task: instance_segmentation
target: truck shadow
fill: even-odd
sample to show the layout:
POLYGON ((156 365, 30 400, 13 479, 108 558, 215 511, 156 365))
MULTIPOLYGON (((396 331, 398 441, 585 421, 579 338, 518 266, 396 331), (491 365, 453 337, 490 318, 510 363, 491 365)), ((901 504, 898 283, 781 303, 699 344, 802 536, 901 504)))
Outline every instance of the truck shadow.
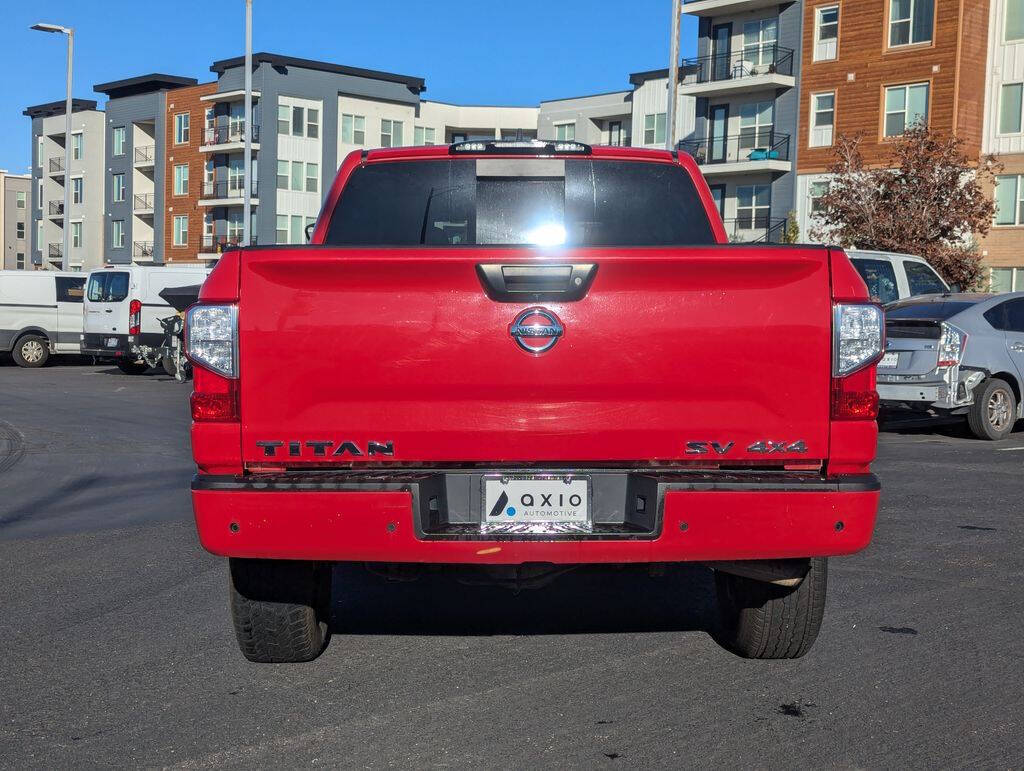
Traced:
POLYGON ((360 565, 336 565, 333 576, 332 633, 340 635, 426 635, 465 636, 667 632, 704 630, 712 634, 717 624, 712 571, 698 565, 669 565, 662 576, 652 577, 645 566, 585 566, 568 573, 541 588, 516 592, 497 586, 464 585, 450 571, 428 572, 416 581, 393 582, 373 574, 360 565))

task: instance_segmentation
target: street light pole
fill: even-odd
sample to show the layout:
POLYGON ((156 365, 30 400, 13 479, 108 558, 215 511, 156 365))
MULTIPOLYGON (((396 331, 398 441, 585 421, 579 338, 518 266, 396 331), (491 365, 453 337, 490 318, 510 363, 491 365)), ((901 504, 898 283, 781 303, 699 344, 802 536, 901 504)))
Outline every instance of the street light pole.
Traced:
POLYGON ((248 247, 251 243, 251 207, 252 185, 252 26, 252 0, 245 0, 245 74, 244 87, 245 91, 244 100, 244 142, 243 245, 248 247))
POLYGON ((51 33, 59 33, 67 35, 66 81, 65 118, 64 186, 62 227, 63 231, 61 269, 65 271, 69 269, 70 234, 69 225, 71 177, 70 173, 72 142, 72 101, 73 46, 74 34, 73 28, 43 23, 35 24, 29 29, 51 33))
POLYGON ((670 55, 671 59, 669 69, 666 146, 669 151, 675 150, 676 138, 678 78, 680 64, 679 59, 681 8, 681 0, 673 0, 670 45, 670 55))

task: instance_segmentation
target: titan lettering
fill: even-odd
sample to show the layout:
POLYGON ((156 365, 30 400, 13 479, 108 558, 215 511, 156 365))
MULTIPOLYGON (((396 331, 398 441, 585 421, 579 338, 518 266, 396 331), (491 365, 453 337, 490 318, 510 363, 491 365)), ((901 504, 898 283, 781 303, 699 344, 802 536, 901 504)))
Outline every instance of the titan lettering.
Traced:
POLYGON ((357 457, 394 456, 394 441, 368 441, 363 445, 356 441, 350 440, 337 441, 329 440, 295 440, 281 441, 261 440, 255 442, 256 446, 262 449, 264 457, 270 458, 279 457, 278 450, 286 445, 288 457, 298 458, 311 453, 313 457, 326 458, 329 454, 333 457, 348 456, 357 457), (333 452, 328 453, 333 446, 333 452))

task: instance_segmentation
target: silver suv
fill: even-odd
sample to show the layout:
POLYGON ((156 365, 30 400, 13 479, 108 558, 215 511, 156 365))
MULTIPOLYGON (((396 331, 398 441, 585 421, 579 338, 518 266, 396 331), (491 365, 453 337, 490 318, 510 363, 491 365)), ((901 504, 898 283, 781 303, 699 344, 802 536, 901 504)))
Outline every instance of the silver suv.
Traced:
POLYGON ((1024 379, 1024 292, 998 295, 980 294, 948 294, 919 296, 889 304, 886 308, 887 349, 878 367, 878 392, 883 407, 888 409, 905 408, 937 414, 965 415, 972 432, 981 439, 998 440, 1010 435, 1017 419, 1024 417, 1021 398, 1024 379))

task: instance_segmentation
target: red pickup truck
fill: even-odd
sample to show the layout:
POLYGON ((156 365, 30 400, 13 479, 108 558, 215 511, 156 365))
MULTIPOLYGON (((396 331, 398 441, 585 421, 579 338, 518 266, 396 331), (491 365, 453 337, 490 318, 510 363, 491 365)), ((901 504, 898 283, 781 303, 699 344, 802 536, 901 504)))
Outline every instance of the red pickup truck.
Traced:
POLYGON ((695 162, 685 154, 564 142, 489 141, 352 153, 344 160, 307 246, 256 247, 224 254, 187 316, 186 351, 195 366, 192 441, 198 472, 191 487, 196 524, 204 548, 230 558, 231 608, 241 652, 253 662, 305 661, 319 656, 328 641, 332 562, 356 561, 405 574, 426 562, 475 571, 500 583, 533 584, 578 564, 698 562, 713 568, 721 615, 717 639, 740 655, 758 658, 798 658, 813 644, 823 615, 828 557, 858 552, 871 541, 881 487, 869 469, 877 448, 875 365, 882 352, 883 316, 843 251, 827 247, 729 244, 715 205, 695 162))

